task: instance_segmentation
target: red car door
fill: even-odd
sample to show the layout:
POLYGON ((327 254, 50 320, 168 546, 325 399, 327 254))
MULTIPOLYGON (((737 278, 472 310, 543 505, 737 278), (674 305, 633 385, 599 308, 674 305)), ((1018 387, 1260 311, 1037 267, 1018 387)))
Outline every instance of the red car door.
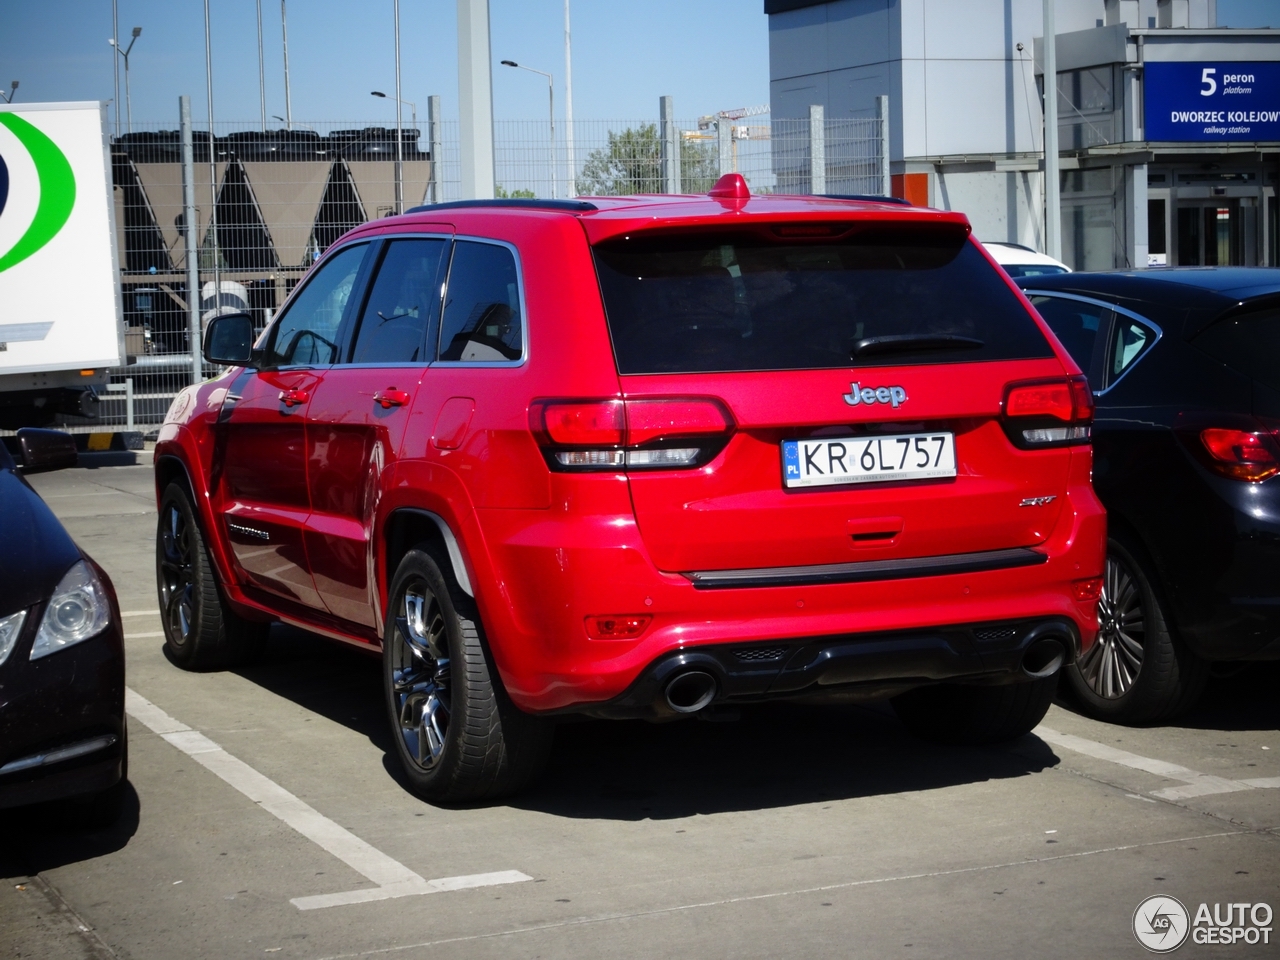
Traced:
POLYGON ((313 398, 307 420, 307 464, 312 512, 304 535, 315 583, 329 614, 366 627, 376 627, 375 558, 371 547, 381 476, 398 455, 414 396, 430 358, 427 346, 439 312, 442 274, 450 242, 448 234, 395 238, 380 242, 374 255, 378 262, 366 301, 353 312, 358 315, 347 356, 327 371, 313 398))
POLYGON ((270 330, 261 370, 245 370, 230 387, 220 410, 215 467, 222 466, 217 482, 219 510, 240 577, 244 583, 313 608, 324 608, 312 579, 302 533, 311 510, 306 471, 306 419, 325 370, 335 361, 340 327, 369 244, 357 244, 335 253, 319 265, 270 330))

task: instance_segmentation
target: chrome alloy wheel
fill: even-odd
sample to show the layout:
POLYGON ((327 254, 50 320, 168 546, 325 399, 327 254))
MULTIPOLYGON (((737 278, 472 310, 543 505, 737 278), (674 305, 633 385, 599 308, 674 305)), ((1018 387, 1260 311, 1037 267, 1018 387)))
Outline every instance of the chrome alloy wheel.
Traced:
POLYGON ((1099 629, 1098 640, 1088 653, 1080 658, 1078 669, 1091 690, 1103 699, 1116 699, 1122 697, 1132 688, 1143 663, 1145 631, 1145 614, 1139 584, 1129 569, 1112 556, 1107 556, 1103 589, 1098 603, 1099 629))
POLYGON ((400 734, 407 753, 422 769, 430 768, 438 761, 444 748, 450 717, 450 666, 445 618, 439 604, 424 582, 416 581, 406 586, 400 615, 396 617, 392 657, 392 684, 400 734))
POLYGON ((161 520, 159 569, 160 575, 162 615, 174 641, 180 645, 189 639, 194 625, 194 583, 192 531, 182 511, 176 503, 169 501, 161 520))

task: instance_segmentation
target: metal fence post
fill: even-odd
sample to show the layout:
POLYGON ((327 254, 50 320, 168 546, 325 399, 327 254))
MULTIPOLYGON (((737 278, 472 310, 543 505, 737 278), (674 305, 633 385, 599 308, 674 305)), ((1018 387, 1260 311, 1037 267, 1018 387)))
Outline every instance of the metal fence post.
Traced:
POLYGON ((824 105, 810 105, 809 117, 810 193, 815 195, 826 194, 825 129, 824 105))
POLYGON ((876 116, 879 121, 880 133, 881 186, 880 191, 882 195, 887 197, 892 195, 892 186, 890 164, 889 98, 886 94, 876 97, 876 116))
POLYGON ((427 106, 428 126, 428 137, 430 146, 431 170, 429 182, 430 203, 438 203, 442 201, 441 186, 442 182, 441 169, 443 151, 441 125, 441 96, 428 96, 427 106))
POLYGON ((662 192, 669 194, 677 194, 681 192, 680 160, 680 150, 679 133, 676 127, 674 116, 673 101, 672 96, 661 96, 659 102, 661 153, 661 174, 662 192))
POLYGON ((733 171, 732 121, 721 115, 716 121, 718 141, 718 172, 721 177, 733 171))
MULTIPOLYGON (((201 360, 201 335, 200 296, 198 267, 194 159, 190 100, 189 96, 180 96, 180 133, 182 144, 182 181, 184 229, 184 251, 187 280, 188 331, 191 356, 191 384, 199 383, 204 379, 201 360)), ((132 417, 132 400, 129 404, 129 416, 132 417)))

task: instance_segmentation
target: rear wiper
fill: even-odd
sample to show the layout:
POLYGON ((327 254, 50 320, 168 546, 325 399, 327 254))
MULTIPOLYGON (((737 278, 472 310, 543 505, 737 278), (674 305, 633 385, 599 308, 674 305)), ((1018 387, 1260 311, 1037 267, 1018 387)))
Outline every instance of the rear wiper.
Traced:
POLYGON ((907 334, 870 337, 856 341, 850 351, 851 356, 856 359, 884 354, 947 350, 964 350, 984 347, 984 341, 974 338, 956 335, 928 334, 907 334))

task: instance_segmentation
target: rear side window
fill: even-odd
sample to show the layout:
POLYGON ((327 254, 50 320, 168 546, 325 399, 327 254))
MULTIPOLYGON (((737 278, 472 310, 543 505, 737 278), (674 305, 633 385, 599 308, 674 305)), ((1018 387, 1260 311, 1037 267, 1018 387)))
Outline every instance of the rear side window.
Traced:
POLYGON ((472 241, 456 241, 450 266, 440 340, 440 361, 499 362, 520 360, 523 350, 523 333, 518 276, 514 256, 510 249, 502 245, 472 241))
POLYGON ((1111 340, 1111 347, 1107 373, 1107 384, 1113 382, 1132 366, 1155 341, 1155 333, 1149 328, 1127 317, 1121 316, 1117 320, 1111 340))
POLYGON ((866 231, 845 242, 789 242, 762 235, 683 235, 615 240, 595 246, 594 255, 619 370, 622 374, 809 369, 1052 357, 1050 345, 1004 279, 960 231, 928 229, 866 231))
POLYGON ((391 240, 384 255, 361 318, 351 363, 409 363, 426 362, 427 331, 435 317, 440 302, 440 265, 448 240, 426 238, 391 240))
POLYGON ((1280 309, 1272 308, 1229 318, 1212 325, 1194 339, 1193 344, 1211 356, 1232 368, 1273 389, 1280 391, 1280 309))
POLYGON ((1061 297, 1037 295, 1030 298, 1042 317, 1083 372, 1089 372, 1099 330, 1105 327, 1106 316, 1111 310, 1099 305, 1061 297))

